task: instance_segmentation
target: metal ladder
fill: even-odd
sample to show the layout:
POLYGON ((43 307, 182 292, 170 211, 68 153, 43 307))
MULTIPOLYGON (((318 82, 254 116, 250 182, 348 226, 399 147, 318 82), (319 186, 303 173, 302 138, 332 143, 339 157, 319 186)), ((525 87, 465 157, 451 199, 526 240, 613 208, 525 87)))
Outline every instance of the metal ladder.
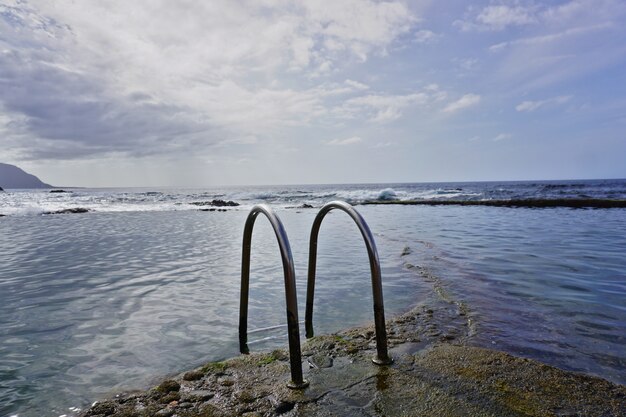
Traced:
MULTIPOLYGON (((291 250, 286 232, 282 223, 270 207, 260 203, 252 208, 245 223, 243 240, 239 327, 239 341, 241 354, 248 354, 247 337, 247 326, 250 262, 252 232, 257 216, 262 213, 268 218, 274 230, 280 249, 284 273, 291 375, 291 379, 286 385, 293 389, 302 389, 308 386, 309 382, 303 378, 302 367, 300 338, 299 334, 295 271, 291 250)), ((364 239, 367 248, 370 263, 374 308, 377 354, 372 360, 376 365, 388 365, 394 361, 388 356, 380 264, 373 236, 363 217, 349 204, 341 201, 334 201, 324 205, 314 220, 310 238, 305 327, 307 339, 313 336, 312 318, 317 254, 317 241, 322 220, 332 209, 338 209, 347 213, 356 223, 364 239)))
POLYGON ((299 329, 295 275, 294 263, 287 235, 282 223, 270 207, 264 204, 259 204, 252 208, 247 218, 244 229, 241 280, 239 332, 240 353, 249 354, 247 343, 247 323, 250 265, 251 242, 253 227, 258 214, 263 213, 269 220, 274 230, 279 246, 283 265, 286 300, 287 319, 291 376, 291 380, 287 383, 288 387, 294 389, 304 389, 310 384, 303 378, 299 329))
POLYGON ((375 364, 382 365, 390 365, 393 361, 388 355, 381 276, 380 264, 374 238, 367 224, 361 215, 348 203, 341 201, 334 201, 326 204, 321 208, 313 223, 310 237, 306 308, 305 319, 306 337, 309 338, 314 336, 312 320, 315 283, 317 250, 317 244, 320 227, 324 218, 331 210, 338 209, 345 212, 354 220, 362 235, 367 248, 370 264, 374 314, 376 336, 377 356, 372 359, 375 364))

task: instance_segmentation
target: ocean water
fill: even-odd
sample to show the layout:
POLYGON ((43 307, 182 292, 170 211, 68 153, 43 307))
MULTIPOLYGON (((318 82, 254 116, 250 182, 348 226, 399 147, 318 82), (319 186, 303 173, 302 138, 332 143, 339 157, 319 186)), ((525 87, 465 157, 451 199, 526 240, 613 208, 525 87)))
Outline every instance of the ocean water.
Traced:
MULTIPOLYGON (((56 194, 44 191, 10 190, 0 196, 0 248, 0 416, 70 416, 93 401, 125 389, 146 388, 164 376, 238 354, 237 330, 242 231, 249 208, 260 201, 272 206, 286 226, 295 259, 301 321, 304 316, 308 238, 313 219, 321 204, 338 198, 356 204, 367 200, 561 198, 626 199, 626 180, 593 181, 237 187, 202 189, 76 189, 56 194), (221 212, 202 212, 194 202, 230 199, 241 204, 221 212), (90 209, 88 213, 55 215, 42 213, 78 207, 90 209), (298 208, 307 203, 315 208, 298 208)), ((387 317, 434 300, 433 282, 406 266, 418 265, 455 299, 466 304, 476 328, 468 343, 498 349, 626 385, 626 209, 508 208, 499 206, 357 206, 375 235, 383 270, 383 284, 387 317)), ((315 316, 317 334, 367 323, 372 319, 368 257, 357 229, 345 214, 332 212, 325 221, 320 234, 315 316)), ((253 237, 249 333, 251 351, 287 346, 282 269, 278 248, 268 222, 259 217, 253 237)))

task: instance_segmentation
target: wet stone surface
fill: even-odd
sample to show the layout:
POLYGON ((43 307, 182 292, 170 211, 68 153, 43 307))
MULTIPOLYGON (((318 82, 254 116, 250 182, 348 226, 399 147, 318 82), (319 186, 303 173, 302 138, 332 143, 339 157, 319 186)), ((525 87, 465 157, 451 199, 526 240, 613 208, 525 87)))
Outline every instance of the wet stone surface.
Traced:
POLYGON ((419 307, 387 323, 390 352, 395 362, 390 366, 377 366, 370 361, 376 353, 373 328, 358 328, 336 334, 315 337, 303 343, 303 371, 310 384, 305 390, 290 390, 286 385, 290 375, 288 354, 284 350, 240 356, 223 362, 215 362, 163 382, 151 390, 120 395, 113 399, 100 402, 82 413, 83 417, 175 416, 180 417, 241 416, 253 417, 268 416, 577 416, 626 416, 626 387, 597 378, 564 371, 527 359, 518 358, 501 352, 463 345, 471 330, 465 313, 451 302, 432 307, 419 307))

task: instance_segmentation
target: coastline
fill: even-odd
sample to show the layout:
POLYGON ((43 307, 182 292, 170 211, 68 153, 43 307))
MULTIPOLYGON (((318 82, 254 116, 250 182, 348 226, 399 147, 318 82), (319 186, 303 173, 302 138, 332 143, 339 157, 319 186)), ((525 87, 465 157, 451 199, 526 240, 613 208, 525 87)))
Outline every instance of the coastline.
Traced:
POLYGON ((221 362, 213 362, 163 381, 151 389, 120 394, 111 399, 98 402, 81 413, 80 417, 137 417, 150 416, 171 417, 248 416, 418 416, 465 415, 488 416, 541 416, 550 415, 619 416, 626 412, 626 387, 600 378, 563 370, 529 359, 521 358, 499 351, 470 346, 466 343, 471 333, 469 320, 460 305, 446 302, 432 308, 420 306, 387 321, 390 353, 394 359, 393 365, 380 367, 370 362, 376 351, 373 327, 360 327, 328 335, 317 336, 303 342, 303 370, 311 385, 305 390, 290 390, 285 386, 290 374, 288 352, 284 349, 238 356, 221 362))

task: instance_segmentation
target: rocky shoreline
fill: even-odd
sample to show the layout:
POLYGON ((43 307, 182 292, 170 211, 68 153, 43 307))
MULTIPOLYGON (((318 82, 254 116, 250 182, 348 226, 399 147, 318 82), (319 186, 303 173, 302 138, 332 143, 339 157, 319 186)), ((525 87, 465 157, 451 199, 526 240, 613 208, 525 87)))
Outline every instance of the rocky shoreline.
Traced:
POLYGON ((96 403, 82 413, 80 417, 135 417, 286 416, 613 416, 626 415, 626 387, 599 378, 561 370, 530 359, 519 358, 499 351, 467 346, 472 325, 461 303, 444 302, 433 308, 420 306, 387 322, 390 352, 395 361, 391 366, 378 366, 370 362, 375 353, 374 328, 366 327, 312 338, 303 343, 303 369, 310 386, 303 390, 291 390, 285 386, 289 376, 289 358, 285 350, 239 356, 222 362, 214 362, 164 381, 149 390, 119 394, 114 398, 96 403))

